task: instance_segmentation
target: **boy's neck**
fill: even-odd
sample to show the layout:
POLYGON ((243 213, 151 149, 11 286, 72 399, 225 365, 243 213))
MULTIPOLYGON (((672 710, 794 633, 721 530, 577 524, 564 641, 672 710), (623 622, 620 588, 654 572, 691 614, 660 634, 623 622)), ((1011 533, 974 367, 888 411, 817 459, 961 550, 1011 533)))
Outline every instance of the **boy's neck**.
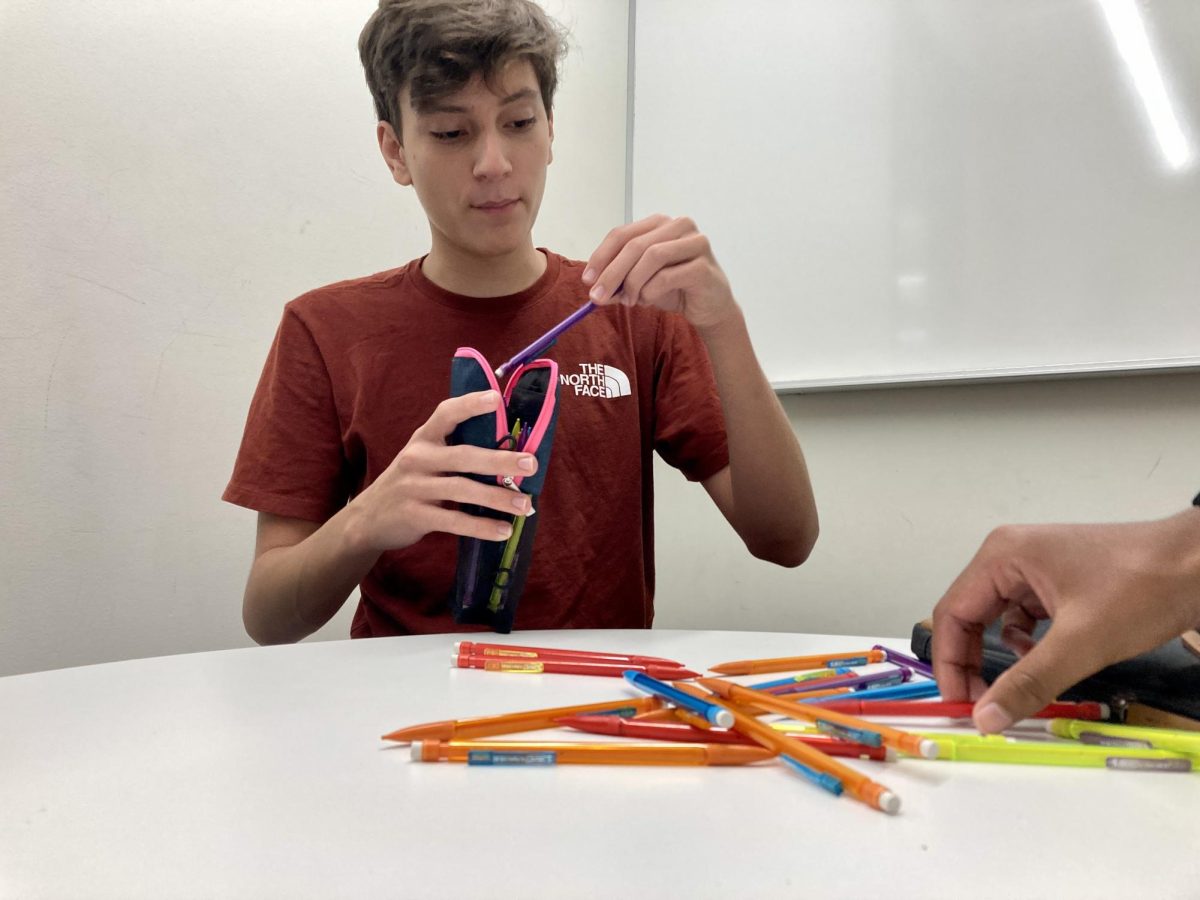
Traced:
POLYGON ((426 278, 442 289, 465 296, 483 299, 510 295, 525 290, 535 283, 545 271, 547 264, 546 256, 536 249, 532 243, 508 254, 496 257, 481 257, 435 242, 421 267, 426 278))

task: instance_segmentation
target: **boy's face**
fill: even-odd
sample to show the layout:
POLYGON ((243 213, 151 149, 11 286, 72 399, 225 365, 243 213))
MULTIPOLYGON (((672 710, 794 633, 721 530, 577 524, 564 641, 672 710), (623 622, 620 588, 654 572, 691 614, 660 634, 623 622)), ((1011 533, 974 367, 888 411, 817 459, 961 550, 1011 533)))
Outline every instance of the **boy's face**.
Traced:
POLYGON ((413 186, 432 227, 434 243, 447 242, 459 251, 484 258, 505 255, 531 245, 531 232, 543 194, 547 167, 552 158, 553 126, 546 112, 533 68, 527 60, 517 60, 504 67, 494 80, 494 92, 478 74, 460 91, 431 103, 421 112, 413 107, 407 86, 401 95, 402 146, 388 122, 378 123, 380 147, 397 184, 413 186))

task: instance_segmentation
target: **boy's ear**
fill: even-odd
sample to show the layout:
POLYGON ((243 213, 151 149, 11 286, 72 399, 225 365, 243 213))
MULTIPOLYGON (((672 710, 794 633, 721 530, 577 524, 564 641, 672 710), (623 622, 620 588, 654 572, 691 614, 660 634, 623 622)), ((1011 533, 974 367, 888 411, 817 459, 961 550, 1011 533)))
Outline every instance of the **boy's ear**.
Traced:
POLYGON ((403 186, 411 186, 412 178, 406 163, 404 148, 390 123, 386 121, 379 121, 377 125, 377 138, 382 155, 392 175, 394 181, 403 186))
POLYGON ((554 122, 553 119, 553 115, 552 113, 547 116, 548 124, 550 145, 548 151, 548 157, 547 164, 552 163, 553 159, 554 122))

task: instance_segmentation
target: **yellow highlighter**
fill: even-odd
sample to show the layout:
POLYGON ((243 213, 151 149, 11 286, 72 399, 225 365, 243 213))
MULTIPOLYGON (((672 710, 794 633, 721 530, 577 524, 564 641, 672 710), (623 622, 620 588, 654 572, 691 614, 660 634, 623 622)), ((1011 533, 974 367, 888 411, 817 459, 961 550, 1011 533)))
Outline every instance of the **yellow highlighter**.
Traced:
POLYGON ((1102 744, 1106 746, 1120 746, 1120 741, 1139 742, 1153 748, 1200 755, 1200 732, 1174 729, 1132 726, 1072 719, 1055 718, 1044 721, 1046 730, 1060 737, 1077 739, 1089 744, 1102 744))
POLYGON ((1189 754, 1159 749, 1083 745, 1071 742, 1024 742, 1012 740, 1002 735, 965 735, 942 733, 922 733, 923 737, 933 740, 939 749, 937 759, 997 763, 1083 767, 1105 767, 1114 769, 1183 772, 1195 771, 1200 762, 1200 753, 1189 754))

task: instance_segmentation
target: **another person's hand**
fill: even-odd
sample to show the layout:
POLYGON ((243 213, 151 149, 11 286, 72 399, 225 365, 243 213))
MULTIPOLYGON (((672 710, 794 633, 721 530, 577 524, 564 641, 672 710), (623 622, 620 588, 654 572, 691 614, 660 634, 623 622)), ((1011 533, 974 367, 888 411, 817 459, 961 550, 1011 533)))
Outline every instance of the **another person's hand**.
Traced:
POLYGON ((536 471, 537 461, 533 454, 489 449, 466 445, 449 446, 445 441, 459 423, 496 409, 497 395, 491 390, 463 395, 442 401, 427 421, 414 434, 386 470, 349 505, 357 510, 357 543, 380 552, 408 547, 432 531, 496 541, 510 537, 511 522, 470 515, 454 507, 459 504, 473 504, 510 515, 529 515, 532 503, 527 495, 496 485, 482 484, 457 472, 491 476, 527 477, 536 471))
POLYGON ((741 314, 728 281, 715 259, 708 240, 690 219, 656 215, 612 229, 587 262, 583 282, 591 287, 591 299, 599 305, 622 303, 627 305, 644 304, 683 314, 700 332, 719 326, 741 314))
POLYGON ((994 530, 934 610, 933 666, 942 695, 947 700, 976 699, 974 722, 982 732, 994 733, 1042 708, 1064 690, 1107 665, 1150 650, 1200 624, 1200 508, 1192 508, 1165 520, 1122 524, 1006 526, 994 530), (999 617, 1002 621, 1004 642, 1022 657, 988 689, 980 676, 983 630, 999 617), (1030 636, 1037 620, 1051 618, 1054 622, 1038 642, 1030 636))

